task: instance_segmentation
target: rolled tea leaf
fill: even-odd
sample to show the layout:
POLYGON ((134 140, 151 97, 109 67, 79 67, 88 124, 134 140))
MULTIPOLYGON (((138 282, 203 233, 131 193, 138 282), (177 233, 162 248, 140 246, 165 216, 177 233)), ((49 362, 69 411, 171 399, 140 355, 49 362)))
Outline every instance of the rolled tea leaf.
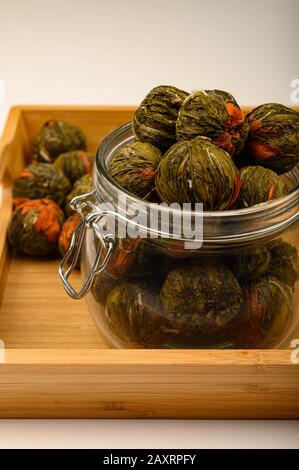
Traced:
POLYGON ((293 300, 292 289, 282 282, 275 278, 264 277, 255 283, 250 284, 243 291, 244 303, 241 309, 240 320, 230 327, 230 333, 234 340, 236 346, 242 348, 254 348, 275 347, 288 329, 292 320, 293 310, 293 300))
POLYGON ((176 123, 179 110, 188 93, 172 86, 166 86, 162 85, 154 88, 148 93, 135 113, 133 123, 133 127, 136 138, 141 141, 151 143, 164 151, 176 142, 176 123))
POLYGON ((69 204, 74 197, 82 195, 89 192, 93 190, 93 184, 91 175, 87 174, 78 179, 74 184, 72 189, 70 193, 68 194, 66 198, 65 211, 68 217, 74 213, 73 209, 71 209, 70 204, 69 204))
POLYGON ((231 156, 235 156, 243 149, 248 133, 248 124, 241 109, 232 95, 224 91, 218 90, 198 90, 187 97, 180 109, 176 126, 177 140, 189 140, 194 138, 199 135, 209 137, 213 143, 228 152, 231 156))
POLYGON ((115 333, 118 338, 127 343, 129 347, 144 348, 157 348, 162 347, 165 342, 171 335, 176 333, 169 322, 164 316, 160 305, 158 292, 148 284, 136 283, 124 283, 115 288, 110 294, 107 300, 107 320, 111 330, 115 333))
POLYGON ((298 256, 296 247, 285 241, 280 239, 274 241, 269 245, 269 249, 271 254, 271 262, 267 273, 270 277, 278 279, 280 281, 285 283, 293 288, 298 279, 298 256))
POLYGON ((255 162, 280 174, 290 171, 299 161, 299 113, 283 105, 274 103, 267 103, 256 108, 247 116, 249 125, 249 133, 245 148, 255 162))
POLYGON ((240 187, 240 178, 237 170, 231 158, 226 152, 215 145, 209 139, 200 136, 192 140, 179 142, 171 147, 161 159, 156 177, 156 191, 163 202, 171 203, 175 202, 182 203, 203 203, 205 210, 222 210, 230 208, 237 199, 240 187))
POLYGON ((239 283, 231 271, 223 265, 209 262, 189 267, 183 267, 170 271, 164 283, 160 293, 161 303, 164 309, 165 315, 170 322, 173 328, 178 330, 181 335, 200 335, 216 333, 223 329, 234 320, 238 318, 240 309, 242 302, 242 292, 239 283))
POLYGON ((71 182, 72 183, 86 174, 91 174, 95 157, 96 156, 92 153, 80 150, 76 151, 72 151, 64 153, 58 156, 54 162, 54 167, 61 169, 71 182))
POLYGON ((240 174, 241 178, 241 187, 237 203, 239 207, 246 207, 280 198, 287 194, 287 189, 284 182, 274 171, 260 166, 250 166, 242 169, 240 174))
POLYGON ((52 254, 57 251, 57 242, 64 219, 63 212, 55 202, 49 199, 36 199, 25 202, 17 207, 12 216, 8 230, 8 240, 12 247, 18 252, 36 256, 42 256, 52 254))
POLYGON ((19 174, 13 184, 13 194, 14 198, 27 198, 36 199, 48 197, 56 202, 61 206, 64 202, 65 198, 71 187, 69 180, 60 169, 55 168, 52 164, 38 163, 32 163, 19 174))
POLYGON ((50 119, 46 122, 40 130, 35 140, 33 150, 33 154, 37 161, 52 163, 60 154, 74 150, 86 150, 86 138, 81 129, 66 121, 50 119))
POLYGON ((151 199, 155 190, 155 178, 158 165, 162 157, 161 151, 156 147, 148 143, 136 141, 122 147, 114 154, 109 166, 109 172, 113 179, 125 190, 134 195, 143 199, 151 199))
POLYGON ((271 258, 270 250, 268 249, 267 245, 260 245, 255 247, 240 249, 234 254, 229 255, 226 257, 226 261, 229 267, 237 278, 241 284, 245 284, 252 283, 253 281, 258 279, 265 274, 269 270, 271 258))
POLYGON ((110 293, 119 285, 120 281, 111 276, 105 271, 103 271, 95 277, 91 290, 91 292, 95 300, 103 306, 106 307, 107 299, 110 293))

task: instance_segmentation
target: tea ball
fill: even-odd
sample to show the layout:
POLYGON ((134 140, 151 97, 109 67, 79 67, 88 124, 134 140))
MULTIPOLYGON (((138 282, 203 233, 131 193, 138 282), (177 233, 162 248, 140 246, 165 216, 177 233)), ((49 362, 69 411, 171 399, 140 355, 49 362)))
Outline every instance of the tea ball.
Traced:
POLYGON ((226 151, 233 157, 239 153, 243 149, 248 133, 248 124, 241 109, 232 95, 224 91, 218 90, 198 90, 187 97, 180 109, 176 126, 176 130, 177 140, 189 140, 199 135, 209 137, 213 143, 226 151))
POLYGON ((56 168, 51 164, 41 163, 32 163, 19 174, 13 184, 13 198, 27 198, 36 199, 48 197, 56 202, 60 205, 62 205, 68 192, 70 191, 71 187, 69 180, 60 169, 56 168))
POLYGON ((220 331, 238 317, 242 301, 242 293, 241 288, 237 280, 233 274, 226 266, 219 264, 206 262, 201 264, 177 268, 169 272, 160 292, 160 299, 166 316, 175 330, 179 330, 181 334, 188 335, 192 335, 209 334, 220 331))
POLYGON ((287 189, 285 184, 276 172, 261 166, 249 166, 242 169, 240 173, 241 181, 241 187, 238 199, 238 205, 245 208, 246 207, 280 198, 287 194, 287 189))
POLYGON ((58 156, 54 162, 54 167, 61 169, 71 182, 74 183, 78 179, 86 174, 91 174, 95 156, 93 153, 82 151, 84 150, 77 150, 64 153, 58 156))
POLYGON ((252 159, 261 166, 268 168, 280 174, 290 171, 299 161, 299 113, 283 105, 274 103, 268 103, 255 108, 247 117, 249 125, 249 132, 246 144, 246 148, 252 159))
POLYGON ((76 180, 70 193, 67 195, 66 200, 65 211, 67 215, 68 216, 72 215, 74 212, 72 208, 70 207, 70 203, 71 201, 74 197, 82 195, 91 191, 92 191, 93 187, 93 183, 91 175, 87 174, 76 180))
POLYGON ((141 141, 151 143, 164 151, 176 142, 176 123, 179 110, 188 93, 172 86, 166 86, 162 85, 151 90, 146 96, 135 113, 133 123, 133 127, 136 138, 141 141))
POLYGON ((268 276, 274 277, 280 281, 294 288, 295 284, 298 279, 298 256, 296 247, 285 241, 281 239, 277 239, 269 244, 269 250, 271 254, 271 261, 268 272, 268 276))
POLYGON ((53 161, 61 154, 73 150, 86 150, 86 137, 80 128, 66 121, 50 119, 41 128, 35 140, 33 150, 33 155, 36 160, 43 162, 51 163, 53 161))
POLYGON ((237 347, 248 348, 274 347, 287 330, 292 320, 293 310, 293 297, 292 290, 289 286, 275 278, 265 277, 245 287, 243 292, 244 302, 241 309, 240 320, 231 326, 230 333, 237 347))
POLYGON ((171 147, 161 159, 156 177, 156 190, 159 196, 162 201, 170 204, 174 202, 181 203, 203 203, 205 210, 220 210, 229 209, 234 203, 238 196, 240 185, 240 178, 237 170, 231 158, 225 151, 213 144, 210 140, 205 137, 200 136, 192 140, 182 141, 175 144, 171 147))
POLYGON ((113 156, 109 166, 109 172, 113 179, 125 190, 134 195, 143 199, 151 199, 155 190, 155 178, 158 165, 162 157, 161 151, 156 147, 149 143, 136 141, 120 148, 113 156))
POLYGON ((119 339, 129 344, 129 347, 142 348, 158 348, 162 346, 171 335, 175 332, 170 323, 164 315, 159 300, 159 296, 156 287, 152 287, 149 283, 137 283, 124 283, 116 287, 108 296, 107 303, 106 317, 111 329, 119 339))
POLYGON ((18 252, 35 256, 42 256, 52 254, 56 252, 58 239, 64 218, 63 212, 55 202, 49 199, 34 199, 23 203, 13 212, 8 231, 8 240, 12 247, 18 252))
POLYGON ((226 256, 226 261, 229 267, 237 278, 241 284, 248 284, 254 280, 258 279, 265 274, 268 270, 270 266, 271 256, 270 251, 266 245, 258 245, 260 246, 251 247, 240 249, 237 252, 230 255, 226 256))

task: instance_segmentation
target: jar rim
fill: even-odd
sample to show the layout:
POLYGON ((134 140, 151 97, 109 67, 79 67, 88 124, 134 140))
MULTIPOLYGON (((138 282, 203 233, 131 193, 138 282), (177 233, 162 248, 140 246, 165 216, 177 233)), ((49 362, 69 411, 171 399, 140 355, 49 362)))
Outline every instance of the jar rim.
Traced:
MULTIPOLYGON (((220 211, 200 211, 205 225, 213 224, 217 223, 234 225, 237 223, 241 225, 245 223, 247 235, 249 230, 250 234, 261 232, 261 235, 265 234, 266 227, 271 231, 279 230, 291 224, 299 218, 299 185, 285 196, 246 208, 220 211), (260 221, 259 227, 249 227, 247 226, 253 221, 260 221), (272 217, 272 221, 268 220, 272 217)), ((124 196, 133 203, 137 203, 147 209, 153 206, 153 202, 146 201, 133 195, 118 185, 110 175, 106 164, 117 150, 121 147, 132 141, 134 137, 133 131, 132 122, 128 122, 114 130, 103 139, 97 151, 94 178, 95 186, 97 190, 104 185, 107 192, 110 196, 115 197, 115 193, 124 196)), ((195 211, 191 210, 184 212, 194 215, 195 211)), ((233 239, 234 235, 229 236, 226 234, 225 238, 233 239)), ((174 211, 174 209, 168 208, 164 209, 174 211)))

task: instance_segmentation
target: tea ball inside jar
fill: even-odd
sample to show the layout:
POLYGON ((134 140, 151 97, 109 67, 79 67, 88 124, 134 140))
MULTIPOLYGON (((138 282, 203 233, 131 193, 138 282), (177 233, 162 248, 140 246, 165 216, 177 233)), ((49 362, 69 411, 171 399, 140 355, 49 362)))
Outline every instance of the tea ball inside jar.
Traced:
POLYGON ((164 151, 176 142, 176 123, 179 110, 188 93, 173 86, 167 86, 163 85, 154 88, 149 92, 141 103, 134 116, 133 125, 134 132, 137 139, 144 142, 149 142, 164 151))
POLYGON ((180 109, 176 126, 176 134, 178 140, 190 140, 199 135, 209 137, 213 143, 226 151, 233 157, 241 152, 244 146, 248 133, 248 124, 241 109, 232 95, 226 91, 218 90, 198 90, 187 97, 180 109))
POLYGON ((234 320, 238 317, 242 301, 242 293, 241 288, 237 280, 233 274, 228 268, 221 264, 207 262, 201 264, 183 267, 170 271, 162 287, 160 294, 160 298, 166 317, 170 322, 173 328, 178 330, 181 334, 188 335, 201 335, 215 333, 223 329, 234 320))
POLYGON ((109 166, 109 172, 113 179, 124 189, 135 196, 148 200, 152 199, 155 189, 155 177, 159 163, 162 157, 162 153, 158 148, 151 144, 146 142, 140 142, 136 141, 120 148, 113 156, 109 166))
POLYGON ((255 163, 272 170, 279 174, 282 174, 289 171, 299 163, 299 113, 281 104, 273 103, 268 103, 255 108, 247 117, 249 125, 249 132, 246 147, 247 152, 255 163))
POLYGON ((229 209, 234 203, 238 197, 240 186, 240 179, 238 171, 231 157, 223 150, 215 145, 206 137, 199 136, 192 140, 181 141, 172 146, 165 154, 161 160, 156 177, 156 190, 158 195, 162 201, 170 204, 174 202, 181 203, 203 203, 204 210, 222 210, 229 209))

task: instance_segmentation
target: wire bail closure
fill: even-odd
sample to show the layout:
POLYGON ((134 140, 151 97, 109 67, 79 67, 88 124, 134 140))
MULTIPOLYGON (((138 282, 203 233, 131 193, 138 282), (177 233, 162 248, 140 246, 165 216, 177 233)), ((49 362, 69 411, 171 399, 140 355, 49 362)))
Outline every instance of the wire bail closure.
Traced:
POLYGON ((103 236, 96 226, 101 219, 107 215, 112 214, 112 212, 107 210, 99 210, 96 204, 92 202, 92 198, 96 198, 96 190, 73 198, 70 204, 71 208, 81 215, 82 220, 77 227, 72 236, 70 247, 60 263, 59 270, 59 274, 63 284, 64 288, 70 297, 74 299, 80 299, 86 295, 92 287, 95 277, 104 270, 108 263, 114 247, 115 239, 110 235, 103 236), (101 243, 97 252, 94 264, 83 284, 80 290, 76 291, 68 280, 78 261, 88 227, 94 229, 101 243), (102 259, 103 248, 106 252, 104 259, 102 259))

